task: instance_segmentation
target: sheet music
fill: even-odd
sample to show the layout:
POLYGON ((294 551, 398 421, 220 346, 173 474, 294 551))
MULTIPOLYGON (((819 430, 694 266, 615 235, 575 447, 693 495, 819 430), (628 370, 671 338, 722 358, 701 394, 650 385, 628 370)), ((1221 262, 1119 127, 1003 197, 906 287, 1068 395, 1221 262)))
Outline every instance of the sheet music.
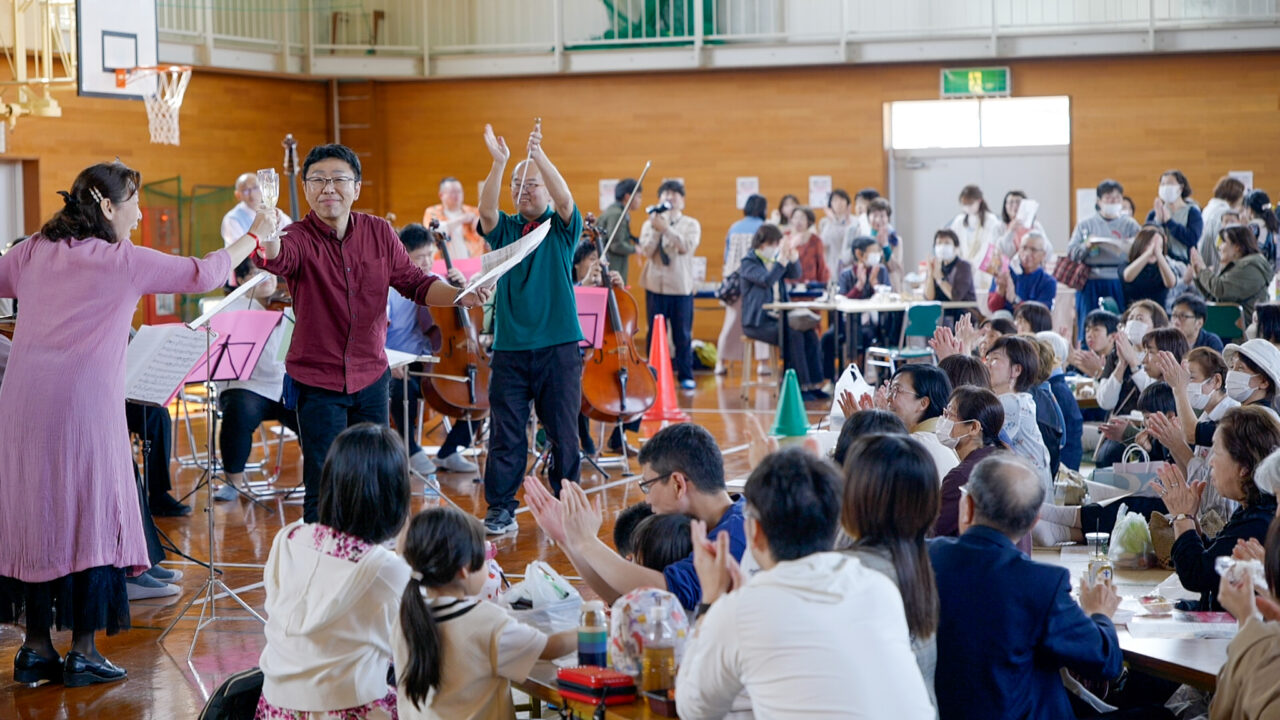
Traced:
POLYGON ((409 353, 388 348, 384 348, 384 352, 388 360, 389 367, 393 369, 403 367, 416 362, 431 363, 438 362, 440 358, 436 356, 428 355, 416 355, 409 353))
POLYGON ((205 333, 181 325, 149 326, 143 325, 128 346, 126 361, 126 398, 132 401, 161 406, 167 404, 206 349, 205 333))
POLYGON ((549 218, 523 237, 511 244, 485 254, 481 258, 481 273, 473 278, 466 287, 458 296, 458 299, 480 288, 494 284, 500 277, 508 272, 534 251, 548 235, 551 220, 549 218))

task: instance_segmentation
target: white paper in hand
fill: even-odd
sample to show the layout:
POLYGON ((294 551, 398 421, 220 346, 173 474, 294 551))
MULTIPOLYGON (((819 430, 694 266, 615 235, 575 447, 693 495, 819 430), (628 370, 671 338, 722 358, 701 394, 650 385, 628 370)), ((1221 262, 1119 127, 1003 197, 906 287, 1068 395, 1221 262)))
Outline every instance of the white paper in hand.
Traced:
POLYGON ((536 250, 548 234, 551 222, 549 218, 515 242, 481 256, 482 271, 473 277, 468 284, 458 295, 458 300, 482 287, 492 286, 500 278, 536 250))
POLYGON ((874 397, 874 389, 865 380, 856 364, 850 363, 837 382, 833 395, 833 403, 829 416, 830 428, 837 430, 842 427, 845 418, 840 406, 839 401, 845 391, 851 392, 854 398, 858 399, 863 395, 870 395, 874 397))

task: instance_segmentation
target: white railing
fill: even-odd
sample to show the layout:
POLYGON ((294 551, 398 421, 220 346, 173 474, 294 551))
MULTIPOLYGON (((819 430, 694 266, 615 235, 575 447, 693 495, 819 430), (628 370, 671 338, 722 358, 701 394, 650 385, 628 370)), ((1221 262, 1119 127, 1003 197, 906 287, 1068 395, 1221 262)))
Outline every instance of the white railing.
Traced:
MULTIPOLYGON (((850 46, 891 42, 926 43, 935 40, 974 40, 986 42, 988 56, 1000 55, 999 40, 1058 36, 1097 37, 1124 32, 1147 35, 1146 51, 1156 50, 1156 33, 1221 29, 1264 30, 1249 47, 1280 47, 1280 0, 157 0, 161 41, 214 48, 254 48, 284 56, 364 55, 418 59, 417 75, 432 75, 433 61, 542 56, 556 59, 553 72, 575 68, 559 61, 565 54, 604 51, 636 52, 687 47, 704 49, 833 44, 843 51, 850 46)), ((1081 54, 1106 53, 1105 43, 1095 43, 1081 54)), ((496 64, 468 64, 481 74, 496 64)), ((1030 53, 1022 45, 1012 52, 1030 53)))

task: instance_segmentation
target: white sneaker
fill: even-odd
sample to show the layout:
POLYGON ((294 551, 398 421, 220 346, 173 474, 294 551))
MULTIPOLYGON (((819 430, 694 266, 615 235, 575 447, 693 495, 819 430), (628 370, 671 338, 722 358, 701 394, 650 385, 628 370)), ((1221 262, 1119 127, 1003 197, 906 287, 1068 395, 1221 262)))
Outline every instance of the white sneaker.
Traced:
POLYGON ((437 467, 425 450, 420 450, 410 457, 410 465, 412 470, 422 475, 429 475, 437 472, 437 467))
POLYGON ((478 472, 478 465, 464 457, 461 452, 456 452, 444 458, 438 458, 437 466, 441 469, 447 472, 458 473, 474 473, 478 472))
POLYGON ((167 597, 181 594, 182 590, 178 585, 163 583, 144 573, 138 577, 127 579, 126 584, 128 600, 135 600, 167 597))

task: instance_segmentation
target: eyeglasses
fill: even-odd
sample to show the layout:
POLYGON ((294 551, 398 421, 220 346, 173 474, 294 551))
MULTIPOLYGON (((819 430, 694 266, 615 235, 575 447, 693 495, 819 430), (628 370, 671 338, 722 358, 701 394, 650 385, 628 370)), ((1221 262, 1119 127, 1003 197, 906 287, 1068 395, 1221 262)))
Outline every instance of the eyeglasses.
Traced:
POLYGON ((513 182, 510 187, 514 190, 519 190, 522 192, 530 192, 543 185, 540 183, 533 183, 527 182, 522 185, 513 182))
POLYGON ((893 396, 904 394, 912 397, 919 398, 919 394, 909 390, 897 383, 889 384, 888 391, 888 395, 893 396))
POLYGON ((355 178, 343 177, 327 178, 314 177, 305 179, 306 187, 315 192, 322 191, 331 185, 336 190, 342 190, 349 189, 355 182, 355 178))
POLYGON ((646 480, 640 481, 639 488, 644 495, 648 495, 650 493, 652 485, 664 480, 672 475, 676 471, 674 471, 646 480))

